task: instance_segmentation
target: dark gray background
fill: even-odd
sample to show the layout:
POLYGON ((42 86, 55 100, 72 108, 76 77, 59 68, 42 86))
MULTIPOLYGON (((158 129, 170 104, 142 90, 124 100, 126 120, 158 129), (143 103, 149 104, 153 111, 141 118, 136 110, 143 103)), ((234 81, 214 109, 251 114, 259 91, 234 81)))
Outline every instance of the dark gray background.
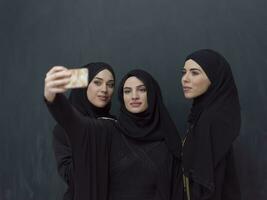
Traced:
MULTIPOLYGON (((45 74, 50 67, 54 65, 78 66, 94 61, 105 61, 114 66, 118 81, 124 73, 133 68, 144 68, 153 74, 161 85, 166 103, 181 133, 183 133, 186 116, 189 110, 190 103, 184 100, 180 84, 181 70, 185 56, 195 50, 202 48, 212 48, 222 53, 231 63, 233 71, 239 91, 242 108, 242 126, 241 135, 235 144, 238 171, 244 200, 267 200, 267 108, 266 104, 267 96, 267 21, 267 0, 140 0, 45 0, 6 1, 0 0, 0 19, 1 23, 0 40, 0 102, 1 107, 0 114, 1 131, 0 136, 0 200, 60 200, 65 186, 57 174, 51 144, 51 130, 55 123, 52 119, 43 103, 43 85, 45 74)), ((113 109, 116 113, 118 106, 115 96, 113 109)))

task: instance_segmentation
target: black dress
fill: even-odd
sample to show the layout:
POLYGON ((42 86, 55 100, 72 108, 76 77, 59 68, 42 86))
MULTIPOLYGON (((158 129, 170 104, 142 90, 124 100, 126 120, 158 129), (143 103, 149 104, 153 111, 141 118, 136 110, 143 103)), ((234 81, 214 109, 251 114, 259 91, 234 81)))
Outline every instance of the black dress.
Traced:
POLYGON ((169 199, 169 198, 171 171, 171 167, 172 157, 167 148, 164 141, 154 142, 138 142, 128 138, 119 132, 116 131, 112 136, 111 155, 110 178, 110 199, 117 200, 117 199, 128 200, 135 200, 139 199, 143 200, 162 199, 169 199))
POLYGON ((57 164, 57 169, 58 173, 67 185, 67 189, 65 193, 64 194, 63 200, 72 200, 73 198, 74 193, 73 176, 73 168, 72 151, 69 139, 66 132, 65 131, 58 123, 54 128, 53 133, 53 148, 57 164))
POLYGON ((181 146, 178 133, 174 124, 171 119, 167 110, 164 105, 159 85, 150 74, 142 70, 133 70, 126 74, 120 83, 118 95, 121 103, 121 108, 117 124, 110 120, 100 120, 84 117, 74 109, 64 95, 57 95, 53 103, 47 104, 51 113, 58 123, 66 130, 70 140, 73 152, 73 161, 75 200, 104 200, 108 199, 117 200, 169 200, 171 192, 172 175, 175 158, 179 158, 181 146), (142 81, 146 89, 146 99, 148 106, 145 111, 138 113, 131 113, 125 107, 123 99, 123 89, 125 81, 132 76, 142 81))
POLYGON ((195 52, 189 55, 186 60, 190 59, 198 63, 205 72, 209 79, 211 84, 205 93, 193 99, 193 102, 188 120, 188 129, 185 141, 184 139, 182 162, 184 189, 184 199, 191 200, 240 200, 241 196, 237 174, 235 168, 233 145, 234 140, 238 137, 240 130, 241 120, 239 99, 237 90, 230 66, 224 57, 215 51, 207 49, 203 49, 195 52))
MULTIPOLYGON (((184 141, 183 150, 187 153, 185 158, 182 157, 182 162, 186 163, 184 167, 182 163, 182 167, 183 173, 187 176, 183 178, 189 177, 193 177, 182 181, 184 181, 183 185, 184 187, 183 198, 181 199, 188 200, 199 200, 203 199, 214 200, 240 200, 241 196, 240 192, 239 183, 237 175, 234 156, 233 145, 230 146, 227 151, 220 160, 215 167, 212 162, 210 165, 205 165, 206 169, 202 170, 203 174, 207 173, 212 177, 213 183, 213 187, 214 189, 211 195, 207 195, 209 198, 201 198, 210 192, 208 190, 205 191, 205 187, 203 187, 204 183, 200 178, 198 182, 198 177, 192 175, 196 172, 192 171, 184 171, 183 167, 187 168, 187 166, 200 166, 196 164, 193 164, 192 160, 190 163, 186 159, 190 156, 194 162, 201 162, 201 159, 204 163, 208 160, 203 159, 202 156, 194 154, 192 150, 192 146, 199 146, 198 142, 196 141, 192 132, 188 128, 186 137, 184 141), (188 179, 188 187, 186 187, 187 183, 186 182, 188 179), (199 158, 195 157, 199 156, 199 158)), ((210 186, 208 182, 206 182, 206 187, 210 186)))
MULTIPOLYGON (((73 166, 72 148, 70 143, 69 138, 65 130, 58 124, 54 127, 53 134, 53 148, 57 164, 57 169, 58 173, 67 185, 67 189, 64 195, 63 200, 73 200, 74 194, 73 166)), ((70 103, 83 115, 87 117, 96 118, 108 118, 114 121, 115 117, 110 114, 111 101, 104 107, 99 108, 95 106, 88 100, 87 93, 87 88, 80 88, 71 90, 69 98, 70 103)), ((100 71, 107 70, 112 73, 115 80, 115 75, 113 69, 109 64, 101 62, 94 63, 90 63, 82 67, 88 69, 89 73, 88 82, 90 83, 94 78, 100 71)))
POLYGON ((67 132, 72 145, 74 164, 74 172, 75 200, 84 200, 93 199, 102 200, 106 199, 119 200, 165 200, 169 199, 170 191, 171 168, 173 159, 172 155, 169 151, 164 141, 149 142, 143 141, 135 141, 122 134, 121 130, 117 126, 117 124, 109 120, 98 120, 84 117, 72 107, 64 95, 57 95, 53 103, 46 103, 51 113, 57 121, 67 132))

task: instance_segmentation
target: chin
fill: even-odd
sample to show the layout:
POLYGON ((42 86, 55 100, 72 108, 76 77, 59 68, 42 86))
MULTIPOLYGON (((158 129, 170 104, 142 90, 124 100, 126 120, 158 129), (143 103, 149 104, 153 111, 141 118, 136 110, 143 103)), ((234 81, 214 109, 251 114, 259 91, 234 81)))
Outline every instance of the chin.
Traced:
POLYGON ((187 99, 193 99, 194 97, 193 96, 184 94, 184 97, 187 99))
POLYGON ((97 102, 93 103, 93 105, 99 108, 101 108, 105 107, 108 103, 109 102, 97 102))
POLYGON ((142 110, 138 108, 139 109, 129 108, 131 109, 127 108, 127 110, 131 113, 138 114, 136 113, 141 113, 142 111, 142 110))
POLYGON ((130 112, 135 114, 140 112, 138 111, 140 110, 131 109, 127 111, 129 111, 130 112))

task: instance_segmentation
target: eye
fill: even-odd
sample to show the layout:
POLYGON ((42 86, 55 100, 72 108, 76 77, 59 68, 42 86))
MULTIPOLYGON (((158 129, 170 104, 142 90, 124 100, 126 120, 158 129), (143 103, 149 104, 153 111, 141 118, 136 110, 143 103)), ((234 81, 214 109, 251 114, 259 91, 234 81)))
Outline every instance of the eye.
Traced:
POLYGON ((196 70, 192 70, 191 72, 193 76, 199 75, 200 73, 200 72, 196 70))
POLYGON ((114 83, 107 83, 107 86, 112 89, 113 87, 114 89, 114 83))
POLYGON ((144 92, 148 91, 145 89, 147 88, 143 86, 139 88, 139 91, 144 92))
POLYGON ((99 86, 103 83, 102 82, 98 80, 94 80, 93 83, 98 86, 99 86))
POLYGON ((186 74, 186 70, 184 69, 182 69, 181 72, 182 76, 186 74))
POLYGON ((126 90, 123 90, 124 95, 125 94, 128 94, 132 91, 128 89, 124 89, 126 90))

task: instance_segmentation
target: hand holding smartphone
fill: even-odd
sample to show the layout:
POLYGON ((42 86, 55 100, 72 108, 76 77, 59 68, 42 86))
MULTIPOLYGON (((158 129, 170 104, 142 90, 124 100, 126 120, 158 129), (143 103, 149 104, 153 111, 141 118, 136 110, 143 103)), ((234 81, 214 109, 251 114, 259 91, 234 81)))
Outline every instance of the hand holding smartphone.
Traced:
POLYGON ((71 79, 69 83, 65 86, 66 89, 81 88, 83 88, 88 86, 88 69, 86 68, 81 68, 77 69, 67 69, 71 72, 71 76, 70 80, 71 79))

